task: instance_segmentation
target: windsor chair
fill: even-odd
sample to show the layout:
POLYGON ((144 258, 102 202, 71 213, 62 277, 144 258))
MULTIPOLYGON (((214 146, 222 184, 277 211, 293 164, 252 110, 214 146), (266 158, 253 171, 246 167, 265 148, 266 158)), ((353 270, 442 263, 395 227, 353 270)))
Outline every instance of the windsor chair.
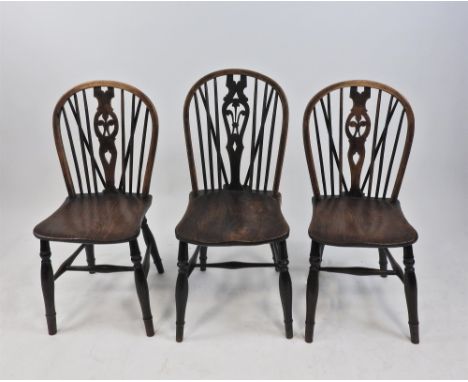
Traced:
POLYGON ((78 85, 66 93, 58 102, 53 113, 53 127, 55 142, 68 194, 63 204, 50 216, 34 228, 34 235, 40 240, 41 280, 49 335, 57 333, 54 297, 54 283, 65 271, 85 271, 91 274, 130 271, 134 272, 136 288, 142 311, 146 334, 151 337, 154 333, 147 281, 151 255, 159 274, 164 272, 154 237, 149 227, 145 216, 151 204, 152 198, 149 192, 158 136, 158 121, 156 111, 150 99, 135 87, 123 83, 111 81, 95 81, 78 85), (98 244, 111 244, 129 242, 131 266, 96 264, 94 248, 98 244), (53 274, 50 245, 51 241, 74 243, 80 244, 74 253, 53 274), (141 228, 147 251, 142 259, 137 239, 141 228), (87 266, 72 265, 84 248, 86 255, 87 266), (70 168, 67 158, 72 158, 72 167, 70 168), (69 142, 64 144, 62 132, 69 142), (116 170, 121 174, 116 179, 116 170))
POLYGON ((313 192, 313 214, 308 233, 312 240, 306 301, 307 306, 305 340, 312 343, 319 284, 319 271, 353 274, 361 276, 370 275, 395 275, 403 282, 409 317, 410 338, 413 343, 419 343, 417 303, 417 289, 412 244, 416 242, 418 235, 403 214, 398 197, 412 144, 414 132, 414 116, 410 104, 400 93, 388 86, 372 81, 346 81, 329 86, 314 96, 306 107, 303 123, 303 137, 306 156, 313 192), (325 267, 321 265, 325 245, 344 247, 370 247, 379 249, 379 269, 360 267, 325 267), (389 250, 393 247, 403 247, 404 272, 389 250), (400 162, 397 172, 392 172, 399 157, 400 162), (404 145, 399 144, 405 131, 404 145), (389 261, 393 270, 387 269, 389 261), (315 170, 318 158, 319 170, 315 170))
POLYGON ((228 69, 211 73, 200 79, 189 91, 184 104, 184 128, 192 188, 187 209, 175 231, 179 244, 178 262, 179 272, 176 285, 176 341, 183 341, 185 313, 188 295, 188 279, 195 267, 199 267, 201 271, 211 268, 237 269, 251 267, 274 267, 279 273, 279 288, 283 308, 286 338, 292 338, 292 295, 286 240, 289 234, 289 227, 282 214, 279 187, 288 127, 288 106, 284 92, 276 82, 260 73, 239 69, 228 69), (226 262, 207 262, 207 248, 213 246, 255 245, 270 244, 273 259, 272 263, 259 263, 234 261, 226 262), (189 260, 188 244, 194 244, 196 248, 189 260), (197 164, 202 174, 202 183, 198 181, 197 164), (193 149, 192 140, 198 143, 199 151, 193 149), (191 123, 197 126, 192 135, 191 123), (274 164, 275 171, 273 177, 270 170, 274 164))

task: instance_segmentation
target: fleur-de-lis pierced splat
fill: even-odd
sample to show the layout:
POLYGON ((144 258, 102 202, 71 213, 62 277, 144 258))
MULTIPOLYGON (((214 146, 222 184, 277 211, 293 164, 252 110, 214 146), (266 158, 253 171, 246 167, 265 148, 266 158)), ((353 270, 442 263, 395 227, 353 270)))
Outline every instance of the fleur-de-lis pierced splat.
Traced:
POLYGON ((357 196, 361 196, 362 192, 360 188, 360 180, 362 168, 365 156, 365 144, 367 137, 370 133, 371 123, 366 107, 366 103, 371 95, 371 91, 369 87, 365 87, 363 91, 360 94, 356 86, 352 86, 350 89, 350 97, 353 101, 353 106, 347 119, 345 124, 346 134, 349 140, 348 159, 351 175, 351 187, 349 191, 349 194, 357 196))
POLYGON ((243 142, 243 137, 249 117, 250 109, 247 98, 243 92, 247 85, 247 80, 245 75, 241 75, 239 81, 235 82, 232 74, 226 76, 226 86, 228 89, 228 94, 223 98, 222 113, 227 136, 227 144, 226 146, 230 162, 231 176, 230 184, 225 186, 230 189, 241 189, 242 187, 240 180, 240 165, 244 147, 243 142))
POLYGON ((98 105, 94 120, 94 130, 100 145, 99 150, 99 154, 105 174, 106 182, 106 189, 115 190, 115 170, 117 155, 117 150, 115 144, 115 139, 119 129, 118 119, 111 105, 112 98, 114 97, 114 90, 111 86, 104 92, 101 87, 94 87, 94 97, 98 100, 98 105))

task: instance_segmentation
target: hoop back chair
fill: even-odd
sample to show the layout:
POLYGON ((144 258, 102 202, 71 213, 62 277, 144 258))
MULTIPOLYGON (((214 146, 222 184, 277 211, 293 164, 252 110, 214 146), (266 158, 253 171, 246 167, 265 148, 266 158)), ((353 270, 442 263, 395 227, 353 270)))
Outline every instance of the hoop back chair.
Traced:
POLYGON ((327 87, 312 98, 305 110, 303 124, 303 137, 306 156, 313 192, 313 215, 309 230, 312 241, 307 291, 306 342, 312 342, 319 283, 319 271, 346 273, 354 275, 395 275, 403 281, 409 316, 409 325, 412 343, 419 343, 417 304, 417 291, 412 244, 417 241, 417 233, 404 217, 398 198, 412 144, 414 132, 414 116, 410 105, 402 95, 390 87, 376 82, 359 80, 338 83, 327 87), (379 269, 356 267, 341 268, 320 266, 325 245, 349 247, 376 247, 379 252, 379 269), (390 247, 403 247, 404 272, 390 252, 390 247), (389 261, 393 270, 386 270, 389 261))
POLYGON ((150 185, 158 136, 158 120, 155 107, 147 96, 133 86, 113 81, 94 81, 78 85, 63 95, 56 105, 53 115, 53 127, 55 142, 68 194, 67 198, 60 208, 34 228, 34 235, 40 239, 41 277, 49 335, 57 332, 54 298, 54 281, 67 271, 85 271, 92 274, 128 271, 133 271, 147 336, 152 336, 154 332, 146 278, 149 270, 149 256, 151 255, 159 273, 164 271, 154 237, 148 225, 145 215, 151 204, 150 185), (94 244, 111 244, 129 242, 132 266, 95 264, 94 244), (77 250, 53 273, 51 262, 50 241, 79 243, 77 250), (86 254, 87 266, 74 266, 73 262, 84 249, 86 254), (137 239, 142 228, 146 249, 143 261, 137 239))
POLYGON ((196 266, 203 271, 210 267, 234 269, 250 267, 275 267, 279 273, 279 288, 282 301, 287 339, 292 337, 291 290, 286 242, 290 230, 281 212, 279 187, 288 127, 288 107, 286 97, 280 86, 273 80, 257 72, 239 69, 228 69, 211 73, 200 79, 189 91, 184 104, 184 128, 192 188, 187 209, 176 229, 176 237, 180 242, 178 258, 179 273, 176 286, 177 328, 176 340, 182 342, 188 290, 188 278, 196 266), (274 263, 248 263, 235 261, 219 263, 207 262, 207 246, 255 245, 270 244, 274 263), (188 244, 193 244, 197 247, 189 260, 188 254, 188 244), (193 142, 198 143, 198 149, 194 150, 193 142))

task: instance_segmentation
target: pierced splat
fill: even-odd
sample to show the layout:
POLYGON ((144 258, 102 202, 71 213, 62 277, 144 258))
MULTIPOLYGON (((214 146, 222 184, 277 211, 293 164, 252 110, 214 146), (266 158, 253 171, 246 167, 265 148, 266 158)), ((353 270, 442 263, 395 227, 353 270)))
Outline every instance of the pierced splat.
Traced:
POLYGON ((250 108, 248 103, 248 99, 243 92, 247 85, 247 80, 245 75, 241 75, 239 81, 235 82, 232 74, 226 76, 226 86, 228 89, 228 93, 224 98, 222 109, 223 118, 227 135, 227 144, 226 146, 229 157, 231 172, 231 182, 224 187, 231 189, 241 189, 242 187, 240 180, 240 165, 244 147, 243 142, 243 138, 249 117, 250 113, 250 108))
POLYGON ((365 156, 365 143, 371 129, 371 122, 366 107, 366 101, 370 98, 371 92, 369 87, 365 87, 363 91, 360 94, 356 86, 352 86, 350 89, 350 97, 353 101, 353 106, 345 124, 345 130, 349 141, 348 160, 350 166, 351 178, 351 187, 349 191, 350 195, 358 196, 362 195, 360 184, 360 178, 365 156))
POLYGON ((106 189, 115 190, 115 170, 117 155, 117 150, 115 144, 115 139, 119 129, 118 119, 111 105, 112 98, 114 98, 114 88, 108 87, 106 91, 103 91, 101 87, 94 87, 94 96, 98 101, 97 111, 94 118, 94 129, 100 145, 99 150, 99 154, 104 171, 106 180, 106 189))

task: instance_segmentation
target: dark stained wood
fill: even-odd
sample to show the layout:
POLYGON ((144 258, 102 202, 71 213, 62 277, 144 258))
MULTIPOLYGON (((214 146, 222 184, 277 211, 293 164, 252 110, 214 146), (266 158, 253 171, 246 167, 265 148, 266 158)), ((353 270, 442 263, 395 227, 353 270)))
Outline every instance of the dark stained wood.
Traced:
POLYGON ((151 204, 150 185, 158 136, 158 120, 154 106, 147 96, 133 86, 113 81, 92 81, 76 86, 61 97, 53 111, 53 128, 56 147, 69 197, 54 213, 34 228, 34 235, 41 240, 41 280, 46 310, 46 315, 50 334, 56 334, 54 299, 54 281, 67 271, 82 271, 91 273, 134 272, 136 287, 142 310, 147 335, 152 336, 154 331, 146 279, 149 269, 149 257, 151 253, 159 274, 164 271, 153 235, 147 224, 145 215, 151 204), (96 264, 94 244, 115 244, 129 241, 133 266, 96 264), (54 276, 50 259, 50 241, 80 243, 79 248, 61 264, 54 276), (145 256, 142 262, 137 238, 142 229, 146 246, 145 256), (72 265, 84 248, 86 253, 87 266, 72 265), (130 93, 132 102, 131 112, 126 114, 125 93, 130 93), (140 109, 144 115, 144 123, 139 122, 140 109), (126 131, 125 117, 131 117, 126 131), (69 168, 67 153, 73 158, 69 168), (116 171, 122 172, 117 177, 116 171), (62 135, 64 131, 65 143, 62 135), (135 169, 133 164, 135 156, 135 169))
POLYGON ((154 236, 149 227, 146 218, 144 218, 142 226, 144 240, 146 245, 150 248, 152 258, 155 265, 159 274, 164 274, 164 269, 162 261, 160 257, 156 242, 154 236))
POLYGON ((278 256, 277 265, 279 272, 279 290, 283 308, 285 329, 285 334, 288 339, 293 338, 292 317, 292 289, 291 280, 288 269, 288 265, 289 263, 286 245, 286 241, 283 240, 278 243, 278 256))
MULTIPOLYGON (((386 271, 387 269, 388 262, 386 252, 383 250, 386 248, 379 248, 379 262, 380 270, 382 271, 386 271)), ((382 277, 386 277, 385 273, 384 275, 383 273, 382 277)))
POLYGON ((289 236, 289 227, 281 212, 281 197, 279 190, 288 126, 288 106, 284 92, 275 81, 257 72, 241 69, 225 69, 208 74, 195 83, 188 93, 184 105, 184 130, 192 188, 186 212, 176 228, 176 236, 180 241, 178 266, 179 272, 176 287, 177 328, 176 339, 179 343, 183 338, 186 305, 188 294, 188 278, 196 266, 203 271, 209 268, 241 269, 245 268, 274 267, 279 273, 280 294, 283 307, 286 337, 292 338, 292 293, 285 239, 289 236), (206 254, 208 246, 254 245, 270 244, 273 256, 273 263, 229 261, 225 262, 207 262, 206 254), (189 261, 188 243, 198 245, 189 261), (195 143, 199 148, 193 148, 192 129, 195 143), (200 182, 198 176, 201 172, 200 182))
POLYGON ((207 259, 207 247, 201 247, 200 258, 200 270, 202 271, 206 271, 207 259))
MULTIPOLYGON (((366 89, 378 89, 378 95, 382 91, 391 96, 390 101, 385 120, 387 129, 397 106, 401 105, 405 113, 406 119, 406 136, 399 167, 392 191, 391 198, 395 200, 398 196, 405 171, 410 152, 414 134, 414 115, 411 107, 408 101, 398 92, 394 89, 386 85, 374 81, 356 80, 342 82, 331 85, 325 88, 315 95, 308 104, 304 113, 303 126, 303 136, 307 162, 313 190, 314 196, 319 197, 323 194, 320 189, 315 166, 315 161, 312 148, 310 121, 312 114, 314 121, 317 116, 314 110, 323 98, 335 91, 343 89, 347 91, 351 99, 362 97, 358 95, 357 91, 351 94, 351 88, 363 87, 366 89)), ((359 100, 358 106, 352 109, 348 117, 349 123, 353 122, 353 127, 349 125, 348 139, 351 134, 351 142, 354 147, 350 150, 355 153, 356 147, 356 141, 358 146, 362 146, 364 139, 360 138, 354 126, 360 126, 361 133, 368 129, 367 127, 370 122, 367 118, 371 118, 363 105, 364 100, 359 100)), ((386 136, 384 132, 378 141, 374 142, 370 150, 371 158, 377 159, 377 154, 382 154, 382 148, 385 147, 384 142, 386 136)), ((368 176, 366 172, 366 176, 362 179, 361 192, 363 191, 364 182, 368 176)), ((371 161, 368 171, 374 169, 374 161, 371 161)), ((377 114, 380 109, 380 101, 377 101, 378 107, 375 115, 377 119, 377 114)), ((325 124, 328 130, 328 119, 324 114, 325 124)), ((362 147, 360 147, 357 153, 362 152, 362 147)), ((357 171, 353 171, 356 179, 357 171)), ((386 133, 386 127, 382 128, 386 133)), ((319 154, 320 160, 323 154, 319 154)), ((341 171, 344 176, 344 169, 341 171)), ((370 95, 375 96, 375 92, 370 95)), ((373 130, 373 126, 369 127, 373 130)), ((339 163, 338 157, 336 160, 339 163)))
POLYGON ((407 305, 408 310, 410 334, 411 342, 417 344, 419 343, 419 325, 417 303, 417 284, 415 271, 414 266, 414 259, 412 246, 406 246, 404 249, 404 263, 405 267, 404 280, 404 286, 407 305))
MULTIPOLYGON (((259 163, 260 147, 263 142, 263 138, 268 130, 268 138, 272 128, 266 127, 267 117, 273 115, 274 104, 273 95, 277 95, 282 113, 282 117, 280 121, 281 131, 274 178, 272 188, 273 193, 278 193, 287 135, 289 111, 285 94, 279 85, 269 77, 253 71, 242 69, 225 69, 208 74, 195 83, 188 93, 184 105, 184 129, 193 191, 198 191, 199 187, 191 133, 191 126, 195 122, 190 120, 190 109, 192 104, 196 107, 196 101, 200 113, 202 104, 207 116, 207 126, 203 129, 201 116, 196 118, 196 125, 200 127, 199 134, 210 134, 215 144, 213 148, 216 152, 218 160, 222 160, 219 151, 223 146, 227 146, 227 153, 230 158, 229 165, 231 169, 230 179, 228 179, 226 170, 227 166, 221 165, 219 169, 226 184, 234 190, 242 184, 238 164, 240 156, 246 160, 250 160, 249 165, 247 182, 243 182, 244 186, 253 187, 252 177, 259 175, 253 173, 254 169, 259 163), (218 107, 215 106, 215 113, 212 117, 207 97, 204 93, 205 84, 213 82, 214 90, 211 94, 216 95, 215 101, 222 97, 221 105, 222 119, 227 138, 226 144, 220 143, 217 118, 218 107), (246 99, 244 92, 246 86, 260 86, 259 81, 264 83, 265 94, 263 99, 264 105, 260 113, 260 125, 258 130, 255 129, 255 120, 250 116, 253 115, 256 119, 256 96, 253 101, 246 99), (251 136, 252 139, 250 143, 254 145, 250 155, 242 156, 245 139, 251 136), (253 127, 255 134, 245 135, 248 126, 253 127), (223 85, 227 88, 227 93, 220 90, 223 85), (241 77, 238 81, 233 80, 233 75, 241 77), (197 91, 201 98, 201 102, 198 101, 197 91), (270 91, 266 92, 269 87, 270 91)), ((205 154, 207 150, 200 144, 202 172, 205 172, 203 184, 208 186, 210 177, 206 172, 205 154)))
POLYGON ((149 295, 149 291, 147 283, 142 264, 142 260, 137 240, 132 240, 129 242, 130 248, 130 252, 131 260, 134 266, 134 273, 136 288, 142 311, 143 319, 146 331, 147 336, 153 336, 154 332, 153 321, 150 306, 149 295))
MULTIPOLYGON (((114 141, 117 134, 121 130, 123 140, 122 149, 122 172, 118 186, 120 190, 138 193, 136 188, 129 188, 125 181, 128 172, 134 170, 129 165, 129 161, 133 159, 135 134, 139 112, 142 103, 148 112, 151 120, 151 137, 145 170, 140 194, 147 195, 149 191, 158 137, 158 120, 156 110, 150 99, 138 89, 130 85, 115 81, 92 81, 78 85, 63 95, 56 105, 53 115, 53 125, 56 147, 69 195, 73 196, 76 192, 72 174, 69 167, 64 143, 62 137, 63 124, 66 128, 70 140, 72 126, 70 118, 66 118, 65 106, 68 105, 75 120, 75 128, 79 131, 80 144, 84 146, 86 155, 82 158, 84 162, 88 156, 91 163, 87 170, 93 169, 93 173, 98 176, 105 189, 114 189, 115 164, 117 153, 114 141), (131 116, 131 130, 125 143, 125 105, 123 96, 125 92, 130 93, 133 99, 138 100, 138 106, 131 116), (93 89, 93 96, 99 101, 93 120, 93 130, 90 129, 89 104, 91 98, 86 96, 86 90, 93 89), (79 106, 77 102, 69 102, 77 93, 82 93, 85 112, 87 129, 84 129, 81 119, 79 106), (115 88, 121 89, 121 101, 118 114, 114 110, 116 106, 111 103, 115 97, 115 88), (96 136, 95 149, 98 149, 100 162, 94 155, 92 130, 96 136), (119 121, 117 114, 122 117, 119 121), (102 88, 107 88, 106 92, 102 88)), ((78 165, 78 159, 75 152, 74 157, 76 176, 81 184, 81 178, 87 176, 88 171, 82 171, 78 165)), ((142 162, 139 171, 144 166, 142 162)), ((129 182, 134 179, 131 175, 129 182)), ((82 186, 79 193, 83 192, 82 186)), ((77 152, 73 147, 72 151, 77 152)))
POLYGON ((56 317, 54 295, 54 275, 50 259, 51 255, 50 246, 48 241, 41 240, 40 246, 41 268, 41 283, 45 306, 48 331, 49 335, 53 335, 57 333, 56 317))
POLYGON ((34 234, 39 239, 55 241, 97 244, 127 242, 137 237, 145 215, 151 204, 151 196, 143 197, 135 195, 114 192, 108 193, 79 195, 67 198, 60 208, 48 218, 35 227, 34 234))
POLYGON ((313 200, 313 215, 309 230, 309 234, 311 238, 327 245, 369 247, 395 247, 408 245, 414 243, 418 237, 417 233, 405 218, 398 201, 393 202, 388 199, 379 199, 342 196, 344 197, 330 197, 313 200))
MULTIPOLYGON (((247 262, 231 261, 227 261, 229 262, 224 262, 210 263, 205 265, 205 268, 219 268, 228 269, 235 270, 233 269, 254 268, 271 267, 275 267, 275 264, 269 263, 261 263, 247 262)), ((194 267, 199 267, 201 270, 201 264, 194 264, 194 267)))
POLYGON ((179 271, 177 280, 176 285, 175 293, 176 305, 176 342, 182 342, 184 333, 185 318, 185 314, 188 296, 188 276, 189 272, 188 253, 188 244, 180 241, 179 245, 178 264, 179 271))
POLYGON ((319 288, 319 271, 322 258, 321 253, 323 246, 316 241, 312 240, 311 250, 309 259, 310 265, 309 273, 307 281, 306 298, 306 317, 305 342, 312 342, 313 338, 315 321, 315 317, 319 288))
POLYGON ((243 191, 222 190, 205 192, 191 193, 188 207, 184 216, 176 228, 176 237, 180 240, 193 244, 208 245, 247 245, 268 243, 285 239, 289 233, 289 227, 281 212, 279 196, 271 193, 243 191))
POLYGON ((93 269, 95 266, 95 260, 94 245, 90 244, 92 245, 87 245, 85 246, 86 256, 86 260, 88 265, 90 269, 89 273, 92 274, 96 273, 95 272, 93 269))
POLYGON ((327 87, 315 95, 306 107, 303 122, 303 135, 305 152, 313 191, 313 214, 309 229, 312 244, 306 301, 307 305, 305 336, 306 342, 312 342, 319 285, 319 272, 323 271, 361 276, 397 276, 404 284, 408 309, 411 340, 414 344, 419 342, 417 303, 417 292, 412 245, 418 238, 417 232, 405 218, 398 199, 414 136, 414 114, 408 101, 396 90, 386 85, 371 81, 356 80, 337 83, 327 87), (323 249, 325 245, 348 247, 371 247, 379 249, 379 269, 360 267, 321 267, 323 249), (404 272, 389 251, 390 247, 404 247, 404 272), (332 107, 339 109, 338 127, 333 125, 332 107), (347 144, 347 166, 343 162, 343 153, 347 144), (335 180, 339 180, 339 192, 335 193, 335 180), (399 166, 395 176, 392 171, 399 159, 399 166), (404 145, 399 147, 400 140, 405 134, 404 145), (346 104, 352 103, 346 117, 346 104), (317 156, 320 170, 316 170, 315 163, 317 156), (340 105, 333 107, 332 98, 340 105), (389 262, 393 270, 386 270, 389 262), (391 195, 387 199, 387 194, 391 189, 391 195), (321 119, 318 112, 319 106, 321 110, 321 119), (327 164, 330 170, 327 178, 327 164), (339 141, 334 143, 337 136, 339 141))

